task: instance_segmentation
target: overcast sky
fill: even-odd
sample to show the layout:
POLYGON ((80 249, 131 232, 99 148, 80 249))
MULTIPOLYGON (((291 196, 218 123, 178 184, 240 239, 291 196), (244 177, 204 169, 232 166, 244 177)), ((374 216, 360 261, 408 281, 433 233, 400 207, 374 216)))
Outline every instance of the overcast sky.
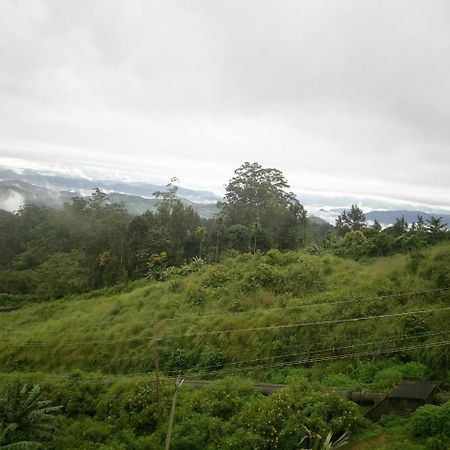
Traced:
POLYGON ((119 176, 128 172, 159 181, 177 175, 183 184, 220 190, 239 165, 248 160, 283 170, 294 190, 305 189, 400 198, 450 206, 450 2, 446 0, 344 0, 274 1, 218 0, 174 1, 126 0, 0 0, 0 157, 19 158, 31 164, 45 164, 74 169, 81 166, 107 170, 119 176))

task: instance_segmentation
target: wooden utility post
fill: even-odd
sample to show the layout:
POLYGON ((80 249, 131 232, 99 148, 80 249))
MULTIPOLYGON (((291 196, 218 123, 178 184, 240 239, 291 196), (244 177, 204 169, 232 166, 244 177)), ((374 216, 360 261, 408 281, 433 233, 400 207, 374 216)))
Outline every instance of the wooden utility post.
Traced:
POLYGON ((174 421, 176 405, 177 395, 179 387, 183 384, 184 380, 177 377, 176 381, 175 382, 175 389, 172 401, 172 403, 170 415, 168 428, 167 433, 165 446, 165 450, 170 450, 170 443, 173 429, 173 425, 174 421))
POLYGON ((158 427, 160 427, 162 422, 162 418, 161 395, 161 382, 160 377, 159 354, 159 346, 158 348, 159 343, 162 338, 157 338, 155 341, 155 367, 156 371, 155 386, 156 392, 157 414, 157 419, 158 427))

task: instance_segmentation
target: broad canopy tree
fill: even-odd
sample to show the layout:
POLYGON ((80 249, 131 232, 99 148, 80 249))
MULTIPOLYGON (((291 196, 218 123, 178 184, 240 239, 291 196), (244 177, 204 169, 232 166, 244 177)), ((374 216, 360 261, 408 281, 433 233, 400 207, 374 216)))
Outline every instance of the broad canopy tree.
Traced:
POLYGON ((240 225, 246 227, 252 235, 252 246, 260 248, 258 244, 258 236, 264 237, 264 246, 275 247, 283 249, 289 249, 298 247, 302 236, 302 232, 307 222, 306 211, 292 192, 288 191, 289 186, 282 172, 273 168, 264 168, 257 162, 252 163, 246 162, 235 171, 235 175, 228 183, 224 200, 218 205, 227 225, 231 226, 240 225))

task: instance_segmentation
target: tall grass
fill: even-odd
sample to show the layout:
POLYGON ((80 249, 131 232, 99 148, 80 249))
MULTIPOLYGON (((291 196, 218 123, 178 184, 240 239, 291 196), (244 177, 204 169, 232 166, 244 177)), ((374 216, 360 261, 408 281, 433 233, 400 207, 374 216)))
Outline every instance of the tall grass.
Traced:
MULTIPOLYGON (((129 373, 154 371, 157 353, 163 371, 169 374, 179 371, 206 376, 221 376, 217 370, 239 361, 266 358, 246 365, 266 365, 305 359, 319 350, 326 354, 333 354, 328 349, 381 340, 394 336, 437 332, 446 329, 450 313, 420 315, 415 319, 400 317, 361 322, 220 334, 195 335, 195 333, 227 329, 254 328, 355 317, 380 315, 450 305, 448 292, 392 297, 335 305, 336 302, 412 291, 429 290, 442 286, 449 263, 445 256, 450 254, 450 244, 444 243, 421 251, 420 255, 400 255, 363 261, 344 260, 331 255, 310 255, 299 252, 282 253, 270 250, 267 255, 238 255, 186 276, 172 275, 164 282, 142 280, 132 284, 56 301, 28 305, 18 310, 0 314, 0 363, 3 372, 24 371, 62 372, 82 370, 110 373, 129 373), (322 305, 303 309, 299 307, 318 303, 322 305), (295 357, 277 357, 295 353, 295 357)), ((441 347, 429 351, 415 351, 399 355, 405 360, 423 361, 433 367, 445 367, 447 355, 441 347)), ((433 336, 409 341, 405 343, 430 342, 440 338, 433 336)), ((256 377, 265 378, 264 373, 274 373, 277 369, 251 373, 256 377)), ((286 368, 277 370, 291 375, 294 369, 286 368)), ((361 350, 379 349, 383 347, 371 346, 361 350)))

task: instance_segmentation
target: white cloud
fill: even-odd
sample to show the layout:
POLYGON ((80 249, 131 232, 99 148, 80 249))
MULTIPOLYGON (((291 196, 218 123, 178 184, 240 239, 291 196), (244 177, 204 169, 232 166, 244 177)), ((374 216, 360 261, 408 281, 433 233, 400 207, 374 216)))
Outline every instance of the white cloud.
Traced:
POLYGON ((0 197, 0 208, 7 211, 12 212, 18 211, 21 206, 25 204, 25 200, 23 196, 19 193, 10 189, 4 196, 0 197))
POLYGON ((449 206, 450 128, 450 57, 449 3, 443 0, 430 2, 410 1, 321 0, 313 2, 284 1, 200 2, 99 0, 18 2, 5 0, 0 5, 0 61, 0 155, 63 167, 88 167, 92 172, 104 170, 162 181, 176 174, 188 184, 221 189, 241 162, 254 160, 283 170, 294 188, 377 195, 449 206))

